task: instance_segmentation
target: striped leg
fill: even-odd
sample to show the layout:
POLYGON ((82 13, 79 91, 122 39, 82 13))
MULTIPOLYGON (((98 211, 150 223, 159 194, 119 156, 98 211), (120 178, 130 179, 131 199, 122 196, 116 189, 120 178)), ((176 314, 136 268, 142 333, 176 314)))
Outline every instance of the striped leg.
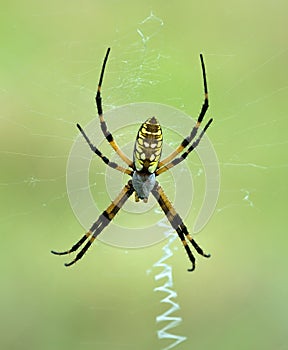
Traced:
POLYGON ((164 159, 159 162, 158 168, 160 168, 171 161, 173 159, 187 147, 190 142, 194 139, 200 126, 209 106, 208 97, 208 92, 206 75, 204 62, 202 54, 200 54, 200 57, 202 70, 204 86, 204 101, 200 112, 196 123, 191 132, 173 152, 168 156, 164 159))
POLYGON ((131 175, 133 174, 133 171, 129 169, 126 169, 120 166, 116 163, 115 162, 111 162, 106 156, 104 156, 98 148, 92 144, 92 143, 82 128, 78 123, 77 126, 81 133, 84 138, 88 144, 91 150, 103 160, 105 164, 106 164, 110 167, 119 171, 126 174, 131 175))
POLYGON ((163 166, 156 171, 155 174, 157 176, 164 172, 165 172, 170 169, 182 162, 184 160, 185 160, 188 155, 197 147, 206 131, 212 122, 214 120, 211 118, 205 126, 199 136, 192 144, 181 156, 174 159, 169 163, 163 166))
POLYGON ((80 259, 81 259, 96 238, 111 221, 134 191, 131 180, 125 186, 117 197, 105 211, 101 214, 97 220, 92 226, 88 232, 70 249, 66 251, 62 252, 51 251, 51 253, 58 255, 63 255, 68 254, 75 251, 91 236, 90 240, 88 241, 76 256, 70 263, 66 263, 65 266, 71 266, 80 259))
POLYGON ((107 49, 106 55, 103 62, 102 68, 98 85, 98 87, 95 99, 98 113, 100 121, 100 125, 103 133, 105 137, 112 147, 123 161, 129 166, 133 169, 133 163, 122 151, 117 144, 112 135, 108 130, 103 114, 102 102, 101 91, 102 82, 106 65, 108 58, 110 50, 110 48, 107 49))
POLYGON ((188 240, 199 254, 205 257, 210 257, 210 254, 205 254, 203 251, 189 233, 185 225, 180 217, 176 212, 168 198, 165 194, 161 186, 156 181, 156 184, 152 191, 153 196, 155 197, 165 214, 169 221, 171 225, 176 231, 181 241, 192 264, 192 268, 187 270, 192 272, 195 268, 195 258, 190 249, 187 240, 188 240))

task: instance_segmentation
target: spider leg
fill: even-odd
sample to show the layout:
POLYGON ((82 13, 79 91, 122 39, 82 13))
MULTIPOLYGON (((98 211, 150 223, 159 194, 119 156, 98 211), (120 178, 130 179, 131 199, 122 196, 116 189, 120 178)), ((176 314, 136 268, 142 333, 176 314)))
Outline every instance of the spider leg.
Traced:
POLYGON ((206 74, 204 61, 203 56, 204 55, 200 54, 200 58, 202 70, 203 77, 204 91, 204 101, 196 123, 191 132, 172 153, 164 159, 159 162, 158 167, 159 168, 172 161, 171 160, 173 159, 187 147, 190 142, 194 139, 200 126, 209 106, 208 97, 208 92, 206 74))
POLYGON ((152 193, 155 198, 164 212, 169 221, 171 225, 176 231, 181 241, 192 264, 192 268, 187 270, 192 272, 195 268, 195 258, 188 245, 187 239, 189 241, 197 252, 199 254, 205 257, 210 257, 210 254, 205 254, 200 246, 196 242, 189 233, 179 214, 178 215, 168 198, 161 187, 157 181, 153 189, 152 193))
POLYGON ((101 90, 103 77, 110 50, 108 47, 103 63, 99 80, 98 87, 95 99, 98 113, 100 121, 100 125, 103 133, 106 139, 119 156, 129 167, 133 168, 133 163, 123 152, 119 147, 113 137, 109 130, 108 130, 106 122, 104 118, 102 104, 101 90))
POLYGON ((185 152, 181 154, 181 156, 174 159, 169 163, 165 165, 164 165, 155 172, 156 177, 157 176, 164 172, 165 172, 170 169, 182 162, 184 160, 185 160, 188 155, 197 147, 206 131, 212 122, 214 120, 211 118, 205 126, 199 136, 185 152))
POLYGON ((75 251, 91 236, 89 240, 80 251, 76 256, 70 263, 66 263, 65 266, 71 266, 80 259, 81 259, 96 238, 111 221, 122 207, 129 197, 133 194, 134 190, 131 179, 124 187, 120 193, 114 201, 110 205, 99 217, 93 224, 89 230, 76 244, 72 246, 72 248, 66 251, 62 252, 51 251, 51 253, 58 255, 63 255, 68 254, 75 251))
POLYGON ((91 150, 102 159, 104 163, 110 167, 119 171, 126 174, 131 175, 133 174, 133 171, 129 169, 126 169, 120 166, 116 163, 115 162, 111 162, 106 156, 104 156, 98 148, 92 144, 92 143, 82 128, 78 123, 77 126, 84 138, 88 144, 91 150))

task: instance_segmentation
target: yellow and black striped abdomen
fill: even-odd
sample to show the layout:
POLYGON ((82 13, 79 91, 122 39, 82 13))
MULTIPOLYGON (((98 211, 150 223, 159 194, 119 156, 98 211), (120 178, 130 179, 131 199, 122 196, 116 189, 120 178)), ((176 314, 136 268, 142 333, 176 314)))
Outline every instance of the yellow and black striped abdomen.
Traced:
POLYGON ((163 139, 161 127, 156 118, 153 117, 146 120, 141 126, 138 132, 134 147, 133 160, 135 167, 136 171, 147 173, 153 173, 156 171, 160 158, 162 150, 162 143, 163 139))

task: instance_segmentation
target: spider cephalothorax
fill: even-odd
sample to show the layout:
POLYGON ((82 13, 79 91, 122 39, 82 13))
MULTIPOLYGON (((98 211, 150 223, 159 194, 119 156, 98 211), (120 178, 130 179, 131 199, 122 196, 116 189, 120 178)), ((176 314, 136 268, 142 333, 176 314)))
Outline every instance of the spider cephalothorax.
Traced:
POLYGON ((146 173, 142 173, 140 172, 134 171, 132 178, 132 184, 135 191, 135 200, 137 203, 140 199, 147 203, 148 199, 148 197, 154 187, 156 182, 156 178, 155 173, 150 174, 146 173))
POLYGON ((135 200, 147 202, 150 192, 157 201, 165 214, 171 225, 177 233, 183 245, 192 264, 192 268, 188 271, 193 271, 195 267, 195 258, 188 245, 189 241, 197 252, 204 257, 209 257, 210 255, 204 253, 189 233, 187 228, 164 192, 162 188, 156 180, 156 176, 170 169, 181 162, 196 148, 207 129, 213 120, 211 118, 195 140, 197 132, 208 108, 208 93, 205 68, 202 54, 200 56, 204 85, 204 101, 196 123, 190 133, 170 155, 163 159, 161 157, 163 139, 161 127, 157 120, 154 116, 146 120, 141 126, 138 132, 135 143, 132 161, 124 154, 117 144, 112 135, 108 130, 103 114, 101 94, 100 92, 106 64, 110 50, 108 49, 102 67, 96 97, 96 104, 102 131, 105 137, 121 159, 127 164, 128 168, 123 167, 114 162, 112 162, 105 156, 101 152, 90 140, 79 124, 77 126, 92 151, 104 161, 108 166, 132 177, 124 187, 118 196, 93 224, 87 233, 69 250, 62 252, 58 252, 52 251, 53 254, 62 255, 70 253, 75 251, 90 237, 88 241, 72 261, 64 265, 69 266, 73 264, 81 258, 96 238, 111 221, 131 195, 135 192, 135 200), (188 148, 185 152, 181 153, 187 146, 188 148))

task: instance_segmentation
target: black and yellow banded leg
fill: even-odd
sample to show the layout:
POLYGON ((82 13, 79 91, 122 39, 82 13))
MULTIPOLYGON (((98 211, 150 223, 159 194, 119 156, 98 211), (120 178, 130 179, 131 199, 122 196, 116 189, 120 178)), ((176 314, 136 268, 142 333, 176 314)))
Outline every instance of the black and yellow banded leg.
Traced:
POLYGON ((155 174, 157 176, 163 173, 172 168, 180 163, 184 160, 185 160, 188 155, 197 147, 206 131, 212 122, 214 120, 211 118, 205 126, 198 137, 186 151, 181 154, 181 156, 174 159, 169 163, 163 166, 156 171, 155 174))
POLYGON ((72 265, 82 258, 82 257, 86 252, 88 249, 92 244, 96 238, 110 222, 102 213, 99 217, 97 221, 93 224, 93 229, 91 228, 86 234, 87 238, 91 235, 92 235, 90 239, 88 241, 76 256, 70 263, 65 263, 65 267, 66 265, 67 267, 72 265))
POLYGON ((98 156, 102 159, 105 164, 114 169, 126 174, 131 175, 133 174, 133 171, 129 169, 124 168, 120 166, 116 163, 115 162, 111 162, 106 156, 104 156, 98 148, 92 144, 92 143, 82 128, 78 123, 77 126, 81 133, 84 138, 92 151, 98 156))
POLYGON ((61 252, 57 252, 53 250, 50 252, 56 255, 64 255, 69 254, 77 250, 87 239, 92 233, 90 230, 88 232, 84 234, 80 240, 75 244, 72 247, 72 248, 66 251, 61 252))
POLYGON ((192 272, 195 268, 195 258, 188 245, 187 239, 190 242, 197 252, 199 254, 205 257, 210 257, 210 255, 204 253, 202 249, 196 242, 189 233, 179 214, 178 215, 168 198, 161 187, 157 181, 153 189, 152 193, 155 198, 164 212, 169 221, 171 225, 176 231, 181 241, 192 264, 192 268, 187 270, 192 272))
POLYGON ((96 222, 94 222, 89 231, 70 249, 66 251, 62 252, 51 251, 51 253, 58 255, 63 255, 68 254, 75 251, 91 236, 91 237, 88 241, 76 256, 70 263, 66 263, 65 266, 71 266, 80 259, 81 259, 93 242, 97 237, 111 221, 122 207, 129 197, 133 194, 134 190, 131 180, 125 186, 117 197, 103 213, 99 217, 96 222))
POLYGON ((102 67, 99 81, 96 95, 95 99, 97 108, 97 111, 99 116, 101 129, 106 139, 119 156, 129 167, 133 168, 133 163, 123 152, 119 147, 111 134, 108 129, 104 118, 102 104, 101 90, 103 77, 110 50, 110 48, 108 48, 108 49, 105 56, 102 67))
POLYGON ((202 70, 204 87, 204 101, 201 108, 197 121, 191 132, 181 143, 173 152, 164 159, 159 162, 158 167, 159 168, 163 167, 164 165, 168 163, 184 150, 183 149, 187 147, 195 137, 204 117, 207 111, 209 106, 208 95, 208 91, 206 75, 205 66, 203 56, 204 55, 200 54, 200 58, 202 70))

